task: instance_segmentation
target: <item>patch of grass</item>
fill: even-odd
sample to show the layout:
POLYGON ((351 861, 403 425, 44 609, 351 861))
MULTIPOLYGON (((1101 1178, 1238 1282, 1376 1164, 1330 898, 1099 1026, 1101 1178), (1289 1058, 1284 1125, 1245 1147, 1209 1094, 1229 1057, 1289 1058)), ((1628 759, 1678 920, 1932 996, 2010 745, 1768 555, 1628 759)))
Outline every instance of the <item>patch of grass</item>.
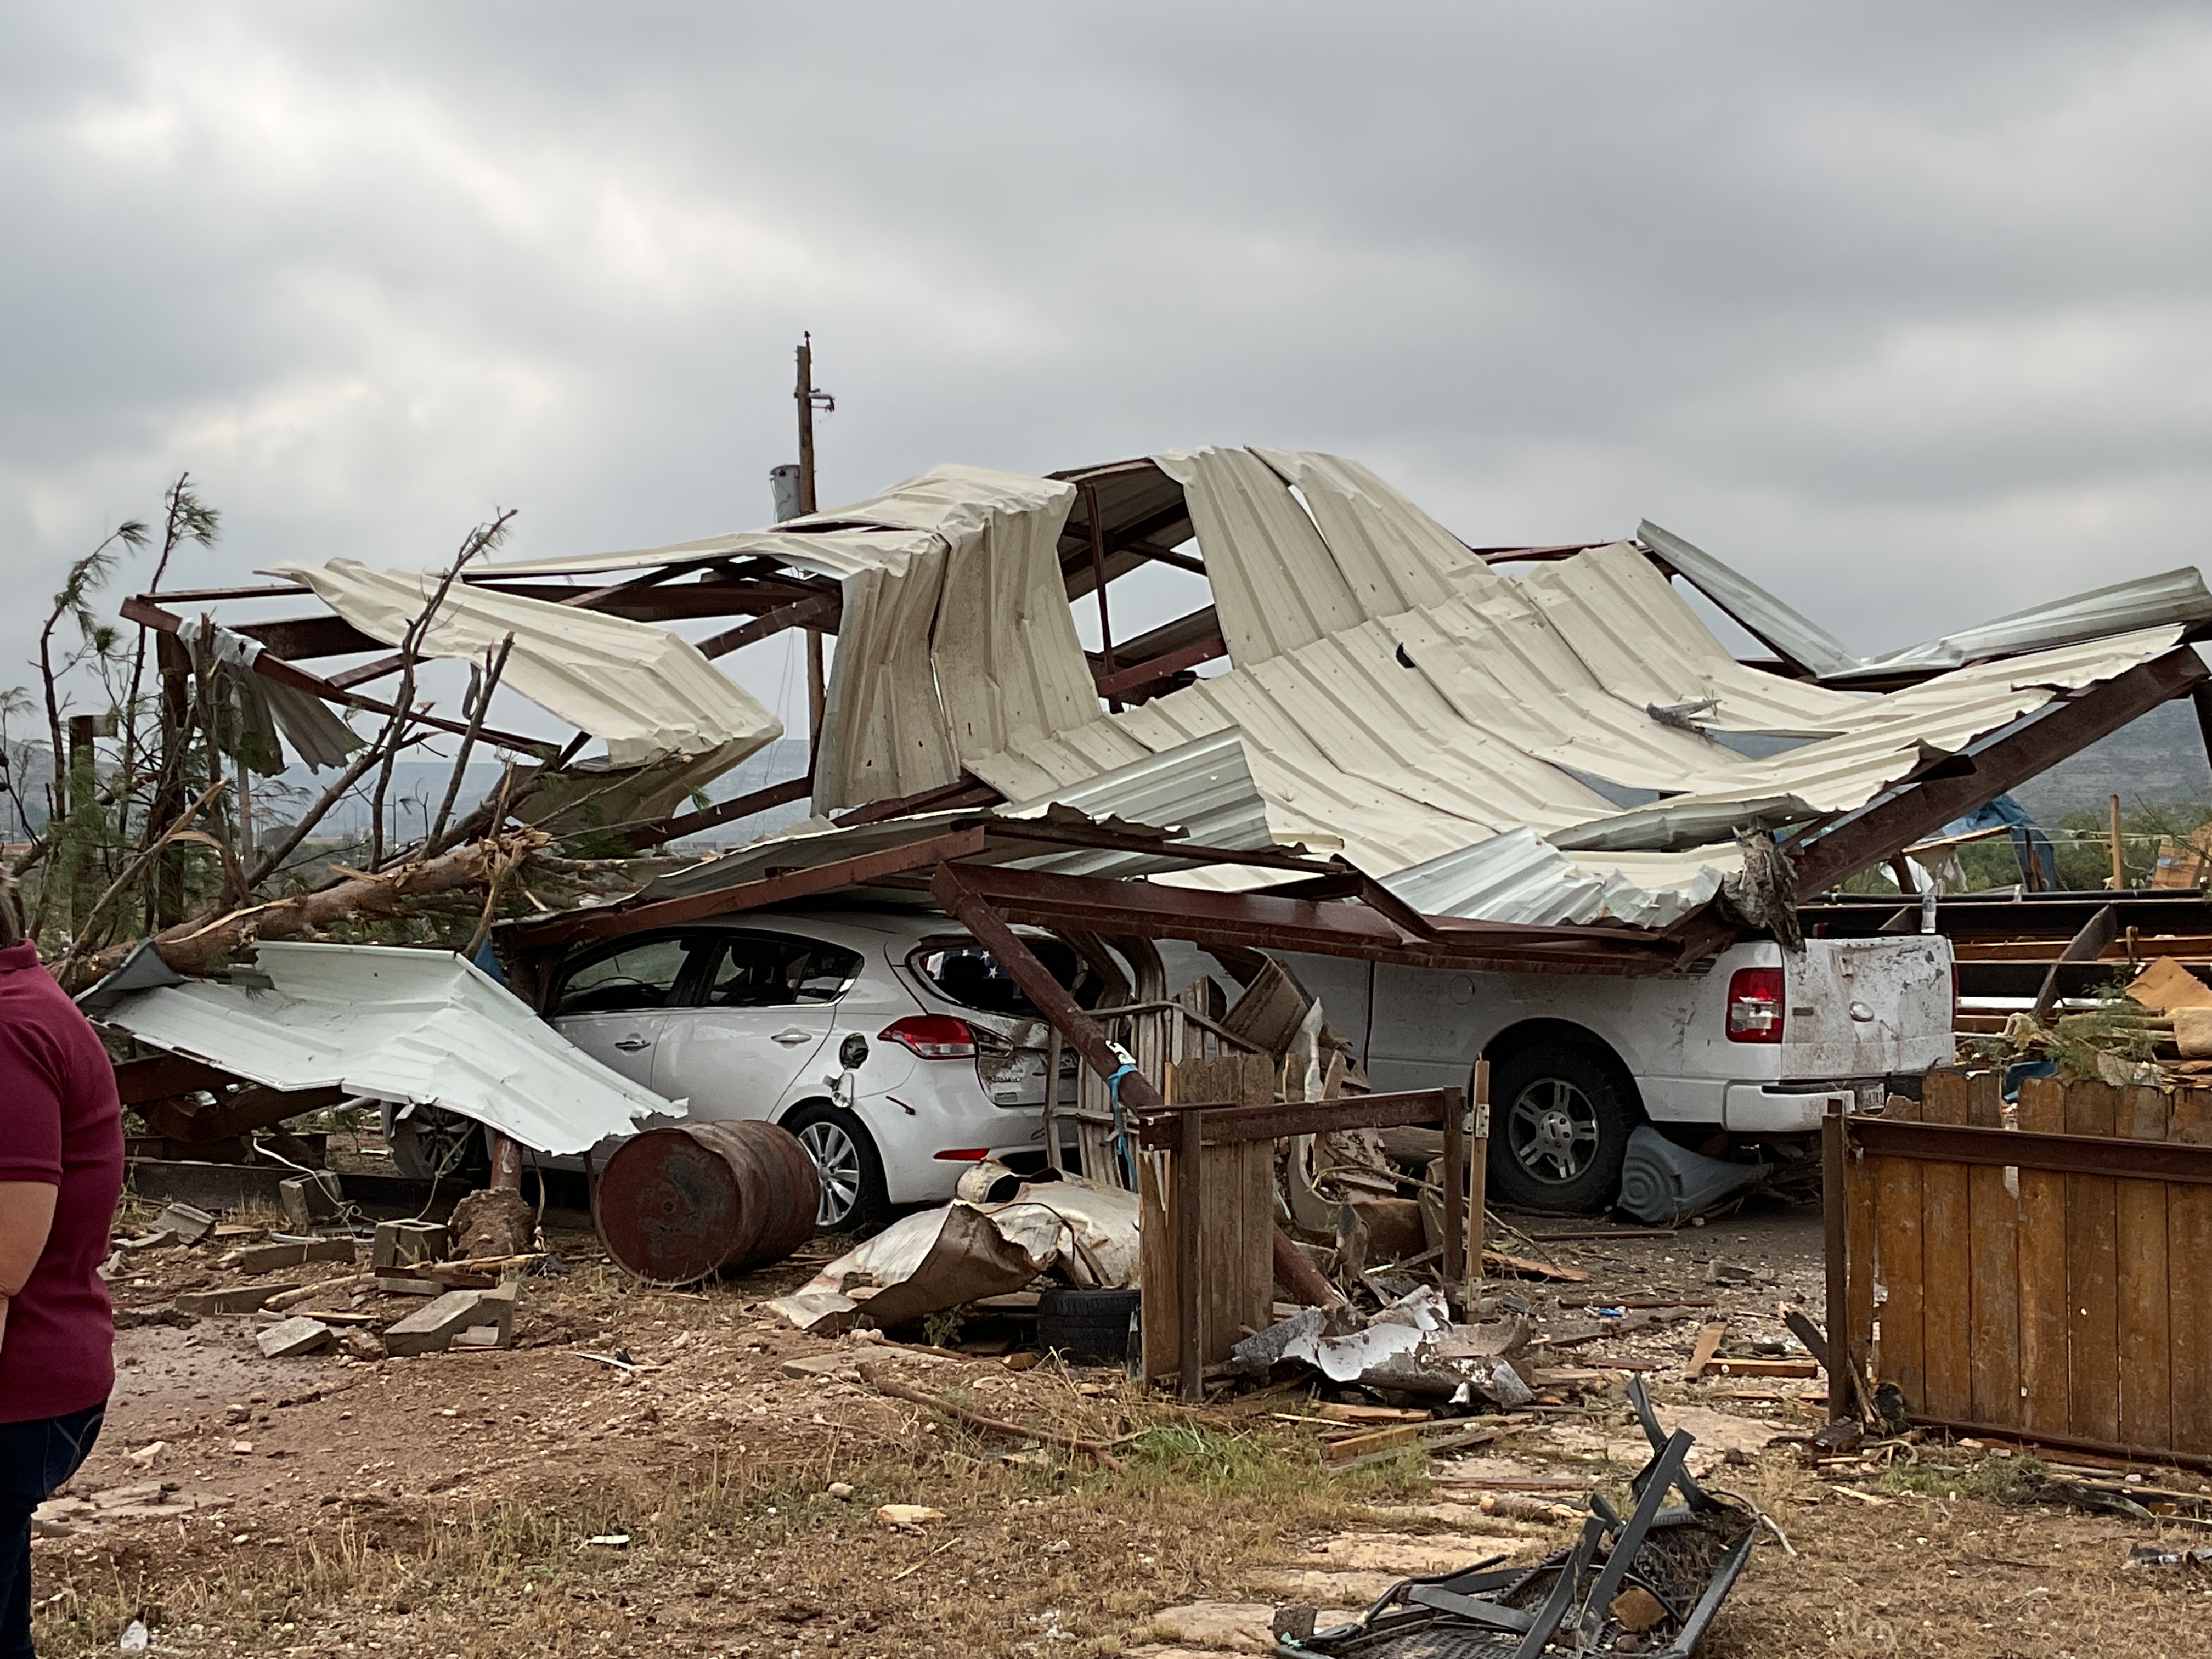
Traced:
POLYGON ((1875 1482, 1875 1489, 1882 1492, 1946 1498, 1954 1495, 2005 1505, 2031 1502, 2040 1487, 2046 1468, 2041 1460, 2028 1454, 1999 1457, 1986 1455, 1960 1463, 1917 1461, 1893 1465, 1875 1482))

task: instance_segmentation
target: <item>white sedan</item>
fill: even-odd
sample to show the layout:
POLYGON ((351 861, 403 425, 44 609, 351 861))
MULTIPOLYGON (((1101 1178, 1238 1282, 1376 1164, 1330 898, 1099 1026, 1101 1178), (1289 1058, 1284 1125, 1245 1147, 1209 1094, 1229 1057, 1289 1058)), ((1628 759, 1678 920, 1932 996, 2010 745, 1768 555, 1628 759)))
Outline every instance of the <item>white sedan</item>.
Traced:
MULTIPOLYGON (((962 1172, 988 1157, 1025 1172, 1042 1166, 1046 1026, 1021 991, 981 945, 941 914, 876 908, 767 912, 640 933, 579 948, 559 965, 544 1016, 579 1048, 662 1097, 687 1102, 693 1119, 766 1119, 789 1128, 808 1150, 821 1176, 820 1227, 840 1231, 882 1218, 890 1206, 948 1200, 962 1172)), ((394 1160, 404 1171, 428 1175, 447 1154, 434 1116, 419 1111, 395 1126, 394 1160)), ((1096 1000, 1102 982, 1066 944, 1024 928, 1030 947, 1086 1006, 1096 1000)), ((1074 1059, 1064 1055, 1062 1099, 1072 1100, 1074 1059)))

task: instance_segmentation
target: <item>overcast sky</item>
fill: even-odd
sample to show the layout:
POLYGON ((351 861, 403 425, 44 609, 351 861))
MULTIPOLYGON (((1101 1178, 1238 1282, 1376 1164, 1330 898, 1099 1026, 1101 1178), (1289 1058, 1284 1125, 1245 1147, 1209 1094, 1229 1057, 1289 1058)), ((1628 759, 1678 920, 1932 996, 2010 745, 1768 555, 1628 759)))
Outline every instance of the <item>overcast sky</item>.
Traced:
MULTIPOLYGON (((226 538, 172 584, 225 581, 282 556, 430 565, 496 506, 519 508, 514 549, 549 554, 651 544, 764 523, 769 465, 793 458, 790 348, 807 328, 837 408, 820 434, 825 505, 946 459, 1036 471, 1208 441, 1319 447, 1361 457, 1476 543, 1611 537, 1648 515, 1732 562, 1863 649, 1897 646, 2064 592, 2194 562, 2212 496, 2212 298, 2207 293, 2212 9, 2132 4, 1291 3, 1070 4, 24 3, 0 3, 0 653, 20 664, 59 568, 188 467, 226 517, 226 538)), ((778 700, 779 644, 746 653, 738 672, 778 700)))

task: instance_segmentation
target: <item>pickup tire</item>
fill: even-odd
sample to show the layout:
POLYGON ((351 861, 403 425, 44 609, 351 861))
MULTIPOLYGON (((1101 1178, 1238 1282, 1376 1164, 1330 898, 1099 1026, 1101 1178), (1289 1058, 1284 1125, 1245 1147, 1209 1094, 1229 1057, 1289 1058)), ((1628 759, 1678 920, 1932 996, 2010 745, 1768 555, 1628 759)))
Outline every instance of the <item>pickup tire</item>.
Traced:
POLYGON ((1516 1049, 1493 1065, 1491 1085, 1492 1127, 1487 1186, 1508 1204, 1528 1209, 1590 1214, 1607 1206, 1616 1196, 1629 1135, 1640 1118, 1604 1056, 1588 1047, 1551 1040, 1516 1049))
POLYGON ((890 1208, 881 1158, 870 1133, 854 1114, 824 1102, 816 1102, 800 1107, 783 1120, 781 1126, 797 1138, 814 1164, 821 1189, 815 1228, 822 1233, 846 1232, 881 1221, 890 1208))

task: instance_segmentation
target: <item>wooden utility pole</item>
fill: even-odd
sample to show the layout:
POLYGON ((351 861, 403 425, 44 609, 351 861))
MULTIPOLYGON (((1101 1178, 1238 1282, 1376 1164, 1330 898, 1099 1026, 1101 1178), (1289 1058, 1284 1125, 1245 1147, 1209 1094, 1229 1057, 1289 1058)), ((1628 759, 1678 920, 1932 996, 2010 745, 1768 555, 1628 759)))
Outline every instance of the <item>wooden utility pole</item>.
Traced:
POLYGON ((2123 850, 2121 798, 2116 793, 2109 797, 2109 840, 2112 872, 2110 885, 2113 890, 2125 890, 2126 878, 2123 850))
MULTIPOLYGON (((817 510, 813 417, 817 398, 825 411, 834 410, 834 399, 813 387, 810 331, 797 349, 796 397, 799 450, 799 505, 801 516, 811 514, 817 510)), ((825 701, 824 653, 822 630, 810 626, 806 630, 809 702, 810 756, 818 750, 825 701)))

